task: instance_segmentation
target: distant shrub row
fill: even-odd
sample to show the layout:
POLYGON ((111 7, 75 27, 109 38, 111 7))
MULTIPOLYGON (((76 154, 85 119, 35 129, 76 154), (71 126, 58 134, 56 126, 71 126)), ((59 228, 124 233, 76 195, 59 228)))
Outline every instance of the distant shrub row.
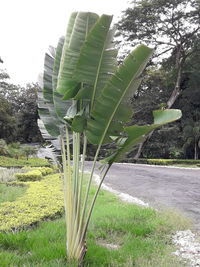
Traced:
MULTIPOLYGON (((13 202, 4 202, 0 204, 0 231, 14 231, 26 228, 38 222, 47 218, 52 218, 63 213, 63 203, 62 181, 58 174, 51 174, 53 175, 44 176, 42 180, 38 181, 21 182, 17 182, 7 183, 11 186, 27 186, 26 193, 22 196, 18 198, 13 202)), ((35 169, 34 172, 39 171, 41 174, 41 170, 35 169)))
POLYGON ((183 164, 188 165, 195 164, 193 165, 197 164, 200 164, 200 160, 193 160, 177 159, 147 159, 147 163, 149 164, 162 165, 170 165, 183 164))
POLYGON ((130 163, 148 164, 157 165, 195 165, 200 166, 200 160, 195 160, 179 159, 137 159, 139 160, 129 159, 131 160, 126 160, 130 163))
POLYGON ((0 156, 0 167, 17 167, 32 166, 38 167, 43 166, 49 167, 50 166, 50 162, 49 164, 48 160, 39 158, 29 158, 28 160, 24 158, 17 159, 3 156, 0 156))

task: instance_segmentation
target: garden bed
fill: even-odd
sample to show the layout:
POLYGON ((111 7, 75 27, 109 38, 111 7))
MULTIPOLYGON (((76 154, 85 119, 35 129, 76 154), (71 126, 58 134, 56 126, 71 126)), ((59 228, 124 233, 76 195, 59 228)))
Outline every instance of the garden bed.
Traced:
MULTIPOLYGON (((188 225, 186 220, 175 213, 167 212, 161 213, 149 208, 142 208, 138 206, 122 202, 114 195, 102 190, 99 195, 89 229, 87 240, 88 252, 85 259, 85 266, 90 267, 127 267, 136 266, 140 267, 153 266, 171 266, 180 266, 179 259, 170 253, 175 249, 171 244, 170 235, 176 231, 185 229, 188 225)), ((57 267, 68 266, 66 262, 65 242, 65 225, 64 218, 57 219, 53 221, 41 222, 48 218, 55 219, 55 214, 63 214, 63 201, 62 182, 58 174, 45 176, 41 181, 21 183, 27 185, 27 190, 25 194, 13 202, 5 202, 2 206, 5 214, 1 217, 0 250, 0 258, 1 266, 32 266, 43 267, 52 266, 57 267), (7 230, 26 229, 30 229, 17 232, 3 232, 7 230), (37 223, 37 228, 31 229, 30 226, 37 223)), ((96 189, 94 186, 89 197, 92 198, 96 189)))

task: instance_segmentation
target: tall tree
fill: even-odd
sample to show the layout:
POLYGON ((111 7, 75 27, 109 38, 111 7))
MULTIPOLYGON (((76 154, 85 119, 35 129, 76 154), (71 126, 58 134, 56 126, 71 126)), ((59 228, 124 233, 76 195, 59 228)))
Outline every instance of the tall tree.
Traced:
POLYGON ((23 142, 38 142, 43 141, 37 124, 38 115, 37 108, 37 93, 38 84, 28 84, 24 87, 10 83, 9 80, 10 78, 8 74, 5 69, 0 69, 0 88, 1 118, 1 138, 5 138, 9 142, 17 140, 23 142))
MULTIPOLYGON (((125 10, 122 18, 118 24, 118 28, 119 34, 123 36, 128 43, 132 46, 136 44, 141 40, 156 47, 157 52, 155 56, 157 60, 162 60, 164 56, 173 56, 174 72, 176 77, 172 91, 170 96, 166 103, 166 108, 171 108, 181 93, 181 82, 183 70, 187 58, 192 53, 198 49, 197 42, 200 31, 200 8, 199 1, 195 0, 176 0, 178 1, 170 0, 139 0, 132 2, 131 7, 125 10)), ((140 156, 145 140, 141 144, 137 154, 136 159, 140 156)), ((147 139, 153 134, 151 133, 147 139)))
POLYGON ((11 104, 4 98, 3 98, 0 93, 0 139, 4 139, 9 142, 9 141, 13 141, 15 138, 17 129, 16 120, 14 116, 11 104))

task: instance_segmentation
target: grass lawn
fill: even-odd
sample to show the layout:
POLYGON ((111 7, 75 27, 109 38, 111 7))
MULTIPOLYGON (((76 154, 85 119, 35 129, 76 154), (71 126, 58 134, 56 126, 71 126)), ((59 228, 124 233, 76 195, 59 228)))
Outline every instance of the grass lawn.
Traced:
MULTIPOLYGON (((84 263, 84 267, 133 267, 131 266, 145 267, 152 266, 167 267, 184 266, 176 257, 171 255, 171 252, 175 250, 171 243, 170 238, 171 234, 177 230, 182 230, 188 227, 188 222, 182 217, 172 212, 159 213, 149 208, 143 208, 130 204, 124 203, 119 200, 113 195, 101 190, 93 215, 89 229, 87 240, 88 251, 84 263), (111 250, 105 247, 101 244, 111 244, 118 245, 118 250, 111 250)), ((65 223, 63 218, 57 219, 58 220, 42 222, 36 228, 15 233, 0 233, 0 267, 19 267, 23 266, 28 267, 62 267, 66 266, 65 242, 65 223)), ((91 197, 94 193, 96 188, 92 188, 91 197)))

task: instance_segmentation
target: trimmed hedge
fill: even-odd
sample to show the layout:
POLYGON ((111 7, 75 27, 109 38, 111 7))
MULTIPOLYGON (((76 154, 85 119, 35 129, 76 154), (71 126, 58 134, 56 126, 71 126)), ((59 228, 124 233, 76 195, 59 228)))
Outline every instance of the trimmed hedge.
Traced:
POLYGON ((36 181, 41 180, 43 176, 41 171, 39 170, 31 170, 33 171, 29 171, 26 173, 16 173, 15 176, 17 179, 17 180, 26 182, 27 181, 36 181))
POLYGON ((63 193, 62 188, 62 181, 58 173, 44 177, 41 181, 29 182, 15 182, 11 185, 22 185, 28 187, 25 194, 17 199, 13 202, 5 202, 0 204, 0 231, 14 231, 27 228, 32 225, 38 222, 47 218, 53 218, 63 213, 64 209, 63 193))
POLYGON ((200 166, 200 160, 196 160, 178 159, 150 159, 140 158, 136 160, 137 159, 132 159, 130 158, 125 160, 122 162, 132 163, 143 164, 160 165, 195 165, 200 166))
POLYGON ((48 162, 48 160, 41 158, 29 158, 28 160, 24 158, 17 159, 3 156, 0 156, 0 167, 17 167, 22 168, 20 167, 28 166, 37 167, 44 166, 48 167, 52 165, 48 162))
POLYGON ((146 159, 146 160, 148 164, 161 165, 171 165, 180 164, 189 165, 193 164, 195 165, 200 163, 200 160, 193 160, 177 159, 146 159))
POLYGON ((23 173, 19 173, 15 174, 15 177, 20 181, 34 181, 41 180, 43 176, 45 176, 53 173, 55 171, 51 168, 47 167, 40 167, 36 168, 32 167, 26 167, 28 166, 24 167, 23 166, 22 170, 26 170, 29 172, 23 173))
POLYGON ((42 177, 53 173, 55 171, 51 168, 47 167, 40 167, 36 168, 32 167, 24 167, 21 169, 28 170, 28 172, 24 173, 16 173, 15 176, 17 179, 17 180, 26 182, 27 181, 37 181, 42 179, 42 177))

